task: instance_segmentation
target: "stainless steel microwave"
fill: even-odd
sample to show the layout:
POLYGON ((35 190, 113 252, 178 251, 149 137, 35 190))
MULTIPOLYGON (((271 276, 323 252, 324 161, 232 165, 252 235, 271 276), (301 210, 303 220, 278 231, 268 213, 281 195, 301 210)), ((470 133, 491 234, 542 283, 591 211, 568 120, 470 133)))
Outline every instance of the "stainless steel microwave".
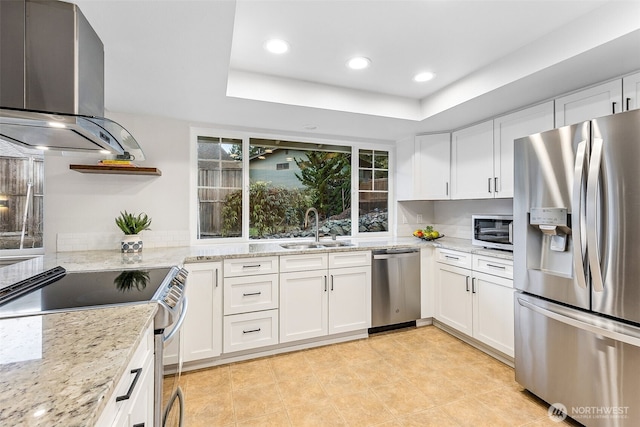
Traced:
POLYGON ((472 215, 472 244, 488 248, 493 248, 513 251, 513 215, 472 215))

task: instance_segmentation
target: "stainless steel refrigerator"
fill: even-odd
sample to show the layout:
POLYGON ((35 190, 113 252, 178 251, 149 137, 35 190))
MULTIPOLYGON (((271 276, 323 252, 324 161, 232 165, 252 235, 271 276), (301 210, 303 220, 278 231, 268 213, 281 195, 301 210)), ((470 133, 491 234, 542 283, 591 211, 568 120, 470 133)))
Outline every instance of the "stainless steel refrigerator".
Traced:
POLYGON ((640 426, 640 109, 601 118, 515 140, 514 247, 514 284, 518 291, 515 296, 515 357, 516 379, 525 388, 586 426, 640 426))

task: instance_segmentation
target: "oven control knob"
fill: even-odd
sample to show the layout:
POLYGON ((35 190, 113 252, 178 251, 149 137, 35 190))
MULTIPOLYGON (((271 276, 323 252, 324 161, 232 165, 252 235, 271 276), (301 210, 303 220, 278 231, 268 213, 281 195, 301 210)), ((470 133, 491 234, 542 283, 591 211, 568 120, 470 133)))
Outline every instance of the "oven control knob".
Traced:
POLYGON ((186 282, 188 275, 188 271, 183 268, 181 268, 176 275, 175 279, 179 281, 179 282, 183 284, 186 282))
POLYGON ((170 285, 170 289, 172 289, 175 287, 182 289, 184 285, 183 284, 177 277, 175 277, 171 280, 170 285))

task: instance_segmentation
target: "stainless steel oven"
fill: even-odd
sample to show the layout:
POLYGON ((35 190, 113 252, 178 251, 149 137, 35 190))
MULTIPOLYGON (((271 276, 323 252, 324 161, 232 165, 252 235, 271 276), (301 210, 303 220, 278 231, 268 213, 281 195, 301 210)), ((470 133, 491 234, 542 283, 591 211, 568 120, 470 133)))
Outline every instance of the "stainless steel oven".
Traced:
POLYGON ((483 247, 513 251, 513 215, 494 215, 472 215, 472 244, 483 247))
POLYGON ((178 383, 181 368, 179 363, 177 373, 168 381, 163 381, 163 355, 166 345, 178 335, 187 311, 187 300, 185 294, 187 271, 178 267, 84 272, 67 272, 63 267, 56 267, 42 273, 0 288, 0 318, 99 308, 116 305, 124 305, 157 302, 158 310, 154 319, 154 369, 155 373, 154 426, 169 426, 182 425, 183 402, 178 383), (167 390, 163 390, 163 384, 168 384, 167 390))

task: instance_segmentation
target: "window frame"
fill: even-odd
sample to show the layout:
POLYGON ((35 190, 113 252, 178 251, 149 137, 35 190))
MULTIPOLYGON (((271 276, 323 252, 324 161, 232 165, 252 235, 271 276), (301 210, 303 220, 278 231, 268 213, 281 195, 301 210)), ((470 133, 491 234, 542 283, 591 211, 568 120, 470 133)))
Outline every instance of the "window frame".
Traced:
MULTIPOLYGON (((347 138, 338 139, 305 137, 288 134, 274 134, 259 132, 230 130, 222 128, 197 127, 191 126, 190 131, 190 186, 189 207, 190 241, 193 246, 238 243, 259 243, 272 242, 276 239, 249 239, 249 187, 250 183, 249 156, 243 156, 242 165, 242 235, 238 237, 224 237, 209 239, 198 238, 198 151, 198 137, 225 138, 242 140, 242 147, 243 153, 249 153, 250 142, 251 138, 262 139, 287 140, 315 144, 326 144, 350 147, 352 153, 351 160, 351 234, 346 236, 339 236, 338 239, 344 239, 368 237, 388 237, 392 235, 395 215, 394 203, 395 169, 395 145, 391 143, 370 143, 351 141, 347 138), (377 232, 360 232, 358 227, 359 195, 359 150, 387 151, 389 156, 388 225, 387 231, 377 232)), ((277 239, 282 242, 300 239, 277 239)))

